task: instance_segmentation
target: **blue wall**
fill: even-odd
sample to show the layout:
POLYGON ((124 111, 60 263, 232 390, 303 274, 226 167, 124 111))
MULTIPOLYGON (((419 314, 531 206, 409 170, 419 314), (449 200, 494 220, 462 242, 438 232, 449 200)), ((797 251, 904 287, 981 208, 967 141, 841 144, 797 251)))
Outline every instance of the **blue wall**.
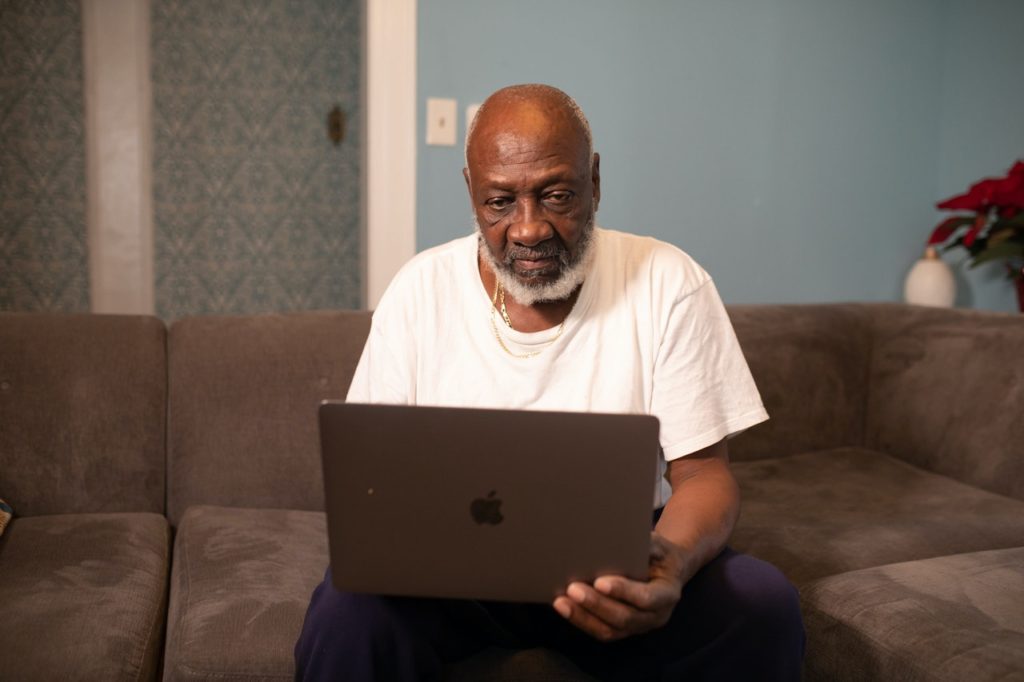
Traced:
MULTIPOLYGON (((963 185, 959 174, 940 172, 965 116, 942 111, 944 90, 961 87, 973 61, 989 51, 983 38, 969 52, 949 57, 961 17, 973 16, 967 2, 923 0, 824 2, 819 0, 619 2, 521 0, 513 7, 500 0, 419 0, 418 88, 421 128, 418 155, 417 239, 420 250, 470 232, 469 204, 461 177, 462 148, 423 146, 424 103, 427 96, 455 97, 462 117, 466 106, 506 83, 541 81, 562 87, 577 99, 591 120, 604 174, 600 224, 659 237, 688 250, 711 272, 728 302, 792 302, 900 299, 904 277, 936 219, 933 202, 963 185)), ((994 9, 1021 16, 1011 0, 994 9)), ((1005 60, 1020 64, 1007 39, 1005 60)), ((990 172, 1008 168, 1012 153, 990 172)), ((1022 25, 997 16, 989 23, 1022 25)))
MULTIPOLYGON (((937 198, 941 199, 964 192, 969 185, 983 177, 1003 175, 1017 158, 1024 159, 1024 53, 1021 48, 1024 34, 1024 3, 1019 0, 958 0, 951 3, 943 42, 952 49, 944 49, 937 198)), ((997 263, 969 270, 963 262, 966 252, 946 253, 946 261, 958 266, 958 305, 998 310, 1016 310, 1016 297, 1006 278, 1005 268, 997 263)))

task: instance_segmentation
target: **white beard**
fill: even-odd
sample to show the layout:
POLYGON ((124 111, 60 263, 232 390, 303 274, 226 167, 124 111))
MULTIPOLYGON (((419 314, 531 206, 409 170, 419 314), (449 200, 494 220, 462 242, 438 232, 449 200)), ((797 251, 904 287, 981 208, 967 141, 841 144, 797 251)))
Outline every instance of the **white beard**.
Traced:
POLYGON ((539 282, 535 284, 525 284, 515 274, 510 263, 497 261, 483 237, 479 223, 474 219, 479 244, 478 249, 481 258, 495 275, 502 288, 519 304, 529 306, 542 302, 554 302, 567 300, 583 282, 595 254, 594 243, 594 225, 595 213, 593 209, 577 245, 578 251, 570 261, 560 256, 563 268, 558 277, 554 282, 539 282))

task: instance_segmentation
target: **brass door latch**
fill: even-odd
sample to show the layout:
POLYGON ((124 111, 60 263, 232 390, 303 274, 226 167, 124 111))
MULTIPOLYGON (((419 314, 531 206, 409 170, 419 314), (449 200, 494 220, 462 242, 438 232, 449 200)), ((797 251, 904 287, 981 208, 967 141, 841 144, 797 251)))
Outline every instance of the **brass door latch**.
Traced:
POLYGON ((327 119, 327 126, 328 138, 332 141, 335 146, 339 146, 344 139, 345 131, 345 116, 339 105, 335 105, 328 114, 327 119))

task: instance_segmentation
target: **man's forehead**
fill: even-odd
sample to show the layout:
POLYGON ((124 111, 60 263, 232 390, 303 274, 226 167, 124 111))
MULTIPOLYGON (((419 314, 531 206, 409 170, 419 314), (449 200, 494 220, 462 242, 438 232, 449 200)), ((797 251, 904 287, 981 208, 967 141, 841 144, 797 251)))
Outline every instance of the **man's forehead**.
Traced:
POLYGON ((539 164, 544 166, 526 175, 517 172, 517 166, 493 166, 483 165, 476 168, 473 178, 478 187, 501 188, 511 189, 523 186, 547 186, 559 183, 567 183, 572 184, 582 180, 578 165, 569 163, 556 163, 556 165, 545 165, 540 161, 539 164))
POLYGON ((508 106, 496 111, 488 111, 485 119, 479 122, 470 145, 468 159, 471 166, 480 164, 499 163, 513 164, 541 157, 559 157, 587 162, 585 157, 588 147, 586 138, 572 117, 558 111, 535 106, 508 106))

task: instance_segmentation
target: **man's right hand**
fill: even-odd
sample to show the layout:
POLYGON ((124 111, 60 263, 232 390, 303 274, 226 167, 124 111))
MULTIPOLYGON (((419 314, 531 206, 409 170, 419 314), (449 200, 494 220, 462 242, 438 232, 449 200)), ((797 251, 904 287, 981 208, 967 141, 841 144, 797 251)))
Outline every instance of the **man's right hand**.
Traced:
POLYGON ((684 551, 656 532, 651 532, 650 575, 648 581, 638 581, 616 575, 599 576, 592 585, 580 582, 571 583, 567 588, 566 594, 555 599, 553 605, 556 611, 574 625, 600 641, 610 642, 651 631, 666 624, 681 596, 685 563, 684 551))

